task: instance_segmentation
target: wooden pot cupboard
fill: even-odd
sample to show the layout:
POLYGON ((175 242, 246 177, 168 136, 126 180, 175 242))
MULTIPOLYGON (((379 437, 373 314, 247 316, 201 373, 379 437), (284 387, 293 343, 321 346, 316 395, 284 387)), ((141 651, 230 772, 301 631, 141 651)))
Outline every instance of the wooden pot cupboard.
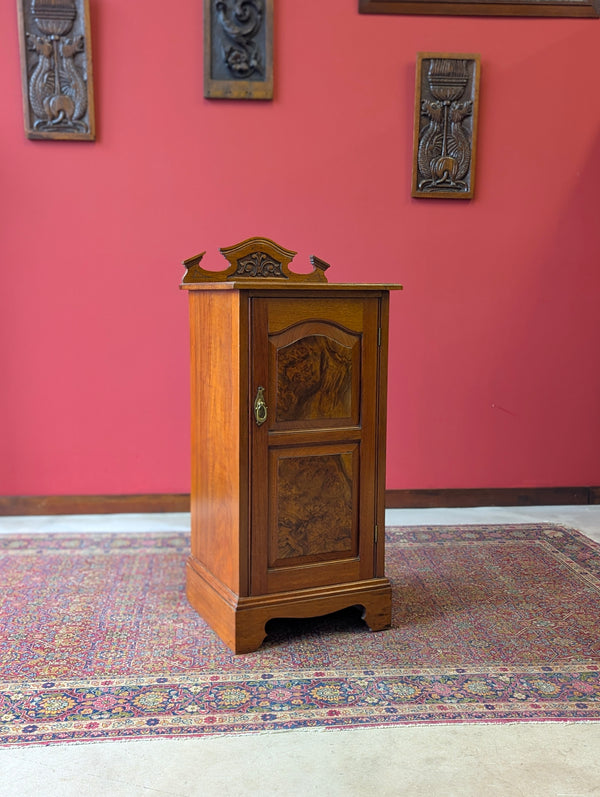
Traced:
POLYGON ((253 651, 261 646, 269 619, 319 616, 355 605, 363 608, 363 618, 371 630, 383 630, 391 623, 391 587, 384 574, 385 433, 389 291, 398 285, 328 284, 325 274, 328 264, 312 256, 313 272, 302 275, 289 270, 294 253, 265 238, 252 238, 220 251, 231 265, 221 272, 200 268, 201 254, 184 262, 187 270, 181 286, 190 293, 192 426, 191 549, 186 572, 187 595, 191 604, 235 654, 253 651))

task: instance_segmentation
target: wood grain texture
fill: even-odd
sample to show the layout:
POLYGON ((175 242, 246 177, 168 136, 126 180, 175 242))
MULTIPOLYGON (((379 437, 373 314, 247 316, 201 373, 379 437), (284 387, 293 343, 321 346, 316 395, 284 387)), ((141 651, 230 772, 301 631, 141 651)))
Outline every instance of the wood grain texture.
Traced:
POLYGON ((22 516, 90 514, 142 513, 190 512, 190 494, 140 494, 138 495, 53 495, 31 496, 0 496, 0 516, 22 516))
MULTIPOLYGON (((333 298, 308 290, 292 299, 285 295, 253 300, 253 372, 257 381, 268 379, 267 398, 279 395, 279 351, 293 340, 300 341, 317 333, 326 338, 338 339, 345 345, 352 344, 353 362, 350 414, 347 418, 305 418, 295 421, 278 421, 277 412, 263 428, 254 431, 253 461, 262 461, 261 469, 269 474, 267 495, 253 490, 253 516, 267 518, 267 523, 253 526, 251 594, 279 592, 292 585, 296 588, 373 577, 375 498, 380 487, 374 485, 377 414, 377 390, 379 305, 381 296, 359 291, 359 296, 342 294, 333 298), (302 511, 288 507, 284 528, 279 528, 280 496, 285 493, 278 481, 279 456, 297 456, 314 463, 313 479, 319 484, 318 456, 345 451, 353 451, 352 539, 358 541, 354 557, 307 553, 282 565, 277 558, 277 539, 286 534, 289 516, 301 517, 302 511), (269 340, 269 357, 265 368, 264 340, 269 340)), ((311 353, 320 360, 321 350, 311 353)), ((308 522, 309 515, 304 509, 304 521, 308 522)), ((311 476, 309 470, 303 477, 308 480, 311 476)), ((314 515, 311 522, 318 524, 314 515)))
POLYGON ((359 12, 365 14, 437 15, 450 16, 460 15, 465 16, 504 16, 527 17, 555 17, 596 18, 600 16, 600 5, 598 0, 539 0, 517 0, 499 3, 495 0, 414 0, 359 0, 359 12))
POLYGON ((247 383, 241 377, 245 347, 241 346, 243 308, 240 293, 220 294, 208 291, 190 294, 190 305, 192 418, 191 427, 192 455, 192 555, 234 592, 242 594, 247 591, 246 569, 240 567, 241 558, 247 546, 247 475, 242 470, 247 458, 243 452, 247 437, 246 414, 241 412, 241 401, 247 402, 247 383))
POLYGON ((355 544, 356 530, 353 485, 355 481, 358 446, 354 446, 354 450, 331 454, 330 447, 318 455, 314 450, 309 456, 290 455, 289 449, 277 452, 271 469, 276 482, 273 491, 276 501, 270 544, 269 566, 290 565, 292 561, 306 563, 317 561, 325 553, 329 558, 333 554, 358 555, 355 544))
MULTIPOLYGON (((600 486, 576 486, 570 487, 522 488, 490 488, 386 490, 383 498, 386 508, 407 508, 501 506, 585 505, 600 503, 600 486)), ((190 509, 190 494, 168 494, 109 495, 52 495, 30 496, 0 496, 0 516, 21 516, 132 513, 187 513, 190 509)), ((308 442, 305 436, 300 442, 308 442)), ((380 509, 378 517, 383 516, 380 509)))
POLYGON ((192 355, 192 549, 187 568, 188 599, 234 651, 255 649, 264 639, 264 623, 274 617, 319 615, 358 603, 374 629, 389 624, 391 592, 383 573, 383 532, 376 540, 376 526, 383 503, 385 435, 378 432, 386 411, 381 341, 388 339, 380 325, 387 322, 387 289, 359 286, 330 292, 327 282, 282 291, 272 284, 234 282, 231 290, 213 289, 217 283, 189 284, 192 355), (255 419, 255 396, 260 398, 260 412, 255 419))
POLYGON ((381 296, 379 304, 379 317, 378 321, 379 339, 377 371, 376 410, 378 421, 375 433, 377 440, 377 455, 374 465, 374 475, 375 483, 379 488, 376 494, 376 516, 375 520, 377 531, 375 542, 375 575, 381 577, 385 575, 385 507, 387 420, 388 351, 389 341, 389 292, 385 291, 381 296))
POLYGON ((488 506, 534 506, 557 505, 580 505, 600 503, 600 487, 560 487, 528 488, 496 488, 393 490, 387 490, 385 498, 387 508, 442 508, 488 506))
POLYGON ((276 420, 283 421, 348 418, 351 414, 352 399, 353 347, 357 345, 357 340, 351 340, 345 345, 324 334, 314 334, 300 337, 287 345, 277 347, 277 375, 276 420))
POLYGON ((210 579, 196 570, 189 559, 186 573, 187 595, 189 602, 234 653, 241 654, 252 652, 258 649, 266 637, 266 623, 273 618, 295 618, 316 617, 338 611, 351 606, 363 606, 362 616, 371 631, 380 631, 391 626, 391 586, 387 579, 371 579, 341 584, 244 598, 223 594, 210 579))

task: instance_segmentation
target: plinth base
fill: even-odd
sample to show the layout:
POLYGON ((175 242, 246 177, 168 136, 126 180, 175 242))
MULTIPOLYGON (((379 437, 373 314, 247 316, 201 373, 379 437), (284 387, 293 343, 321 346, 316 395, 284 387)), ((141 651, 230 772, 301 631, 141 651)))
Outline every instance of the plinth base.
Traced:
POLYGON ((231 650, 237 654, 252 652, 258 649, 266 637, 265 623, 274 618, 294 618, 317 617, 356 605, 363 608, 362 617, 372 631, 383 630, 391 625, 391 586, 387 578, 376 578, 358 582, 345 583, 293 591, 247 597, 240 597, 228 589, 203 568, 200 562, 189 556, 186 569, 186 590, 188 599, 193 608, 201 615, 231 650))

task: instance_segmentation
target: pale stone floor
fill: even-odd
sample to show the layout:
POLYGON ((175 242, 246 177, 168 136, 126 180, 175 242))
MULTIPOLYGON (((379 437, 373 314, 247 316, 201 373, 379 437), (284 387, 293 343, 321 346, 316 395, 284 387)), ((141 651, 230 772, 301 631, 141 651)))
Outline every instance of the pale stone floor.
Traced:
MULTIPOLYGON (((403 795, 433 797, 589 797, 600 794, 600 722, 596 723, 540 723, 401 727, 397 728, 291 732, 176 740, 158 740, 0 749, 0 797, 136 797, 141 794, 150 797, 244 797, 250 795, 341 797, 403 795)), ((391 510, 386 517, 388 525, 484 523, 556 522, 575 527, 600 542, 600 506, 560 507, 391 510)), ((96 531, 187 530, 190 517, 184 514, 0 518, 0 532, 96 531)))

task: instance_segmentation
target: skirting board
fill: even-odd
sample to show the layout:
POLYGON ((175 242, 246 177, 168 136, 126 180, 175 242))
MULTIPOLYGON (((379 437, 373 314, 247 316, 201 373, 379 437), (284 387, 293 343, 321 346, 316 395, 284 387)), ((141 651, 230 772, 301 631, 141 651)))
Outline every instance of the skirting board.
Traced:
POLYGON ((431 508, 435 507, 446 508, 488 506, 531 506, 600 504, 600 487, 544 487, 542 488, 486 488, 464 489, 398 490, 386 490, 386 508, 431 508))
MULTIPOLYGON (((532 506, 600 504, 600 486, 592 487, 496 488, 409 490, 386 490, 386 508, 412 508, 496 506, 532 506)), ((190 494, 146 494, 142 495, 36 496, 0 496, 0 516, 31 515, 141 513, 187 512, 190 508, 190 494)))
POLYGON ((144 495, 90 495, 70 496, 62 495, 40 496, 0 496, 0 516, 17 515, 40 515, 138 513, 187 512, 190 508, 190 494, 146 494, 144 495))

